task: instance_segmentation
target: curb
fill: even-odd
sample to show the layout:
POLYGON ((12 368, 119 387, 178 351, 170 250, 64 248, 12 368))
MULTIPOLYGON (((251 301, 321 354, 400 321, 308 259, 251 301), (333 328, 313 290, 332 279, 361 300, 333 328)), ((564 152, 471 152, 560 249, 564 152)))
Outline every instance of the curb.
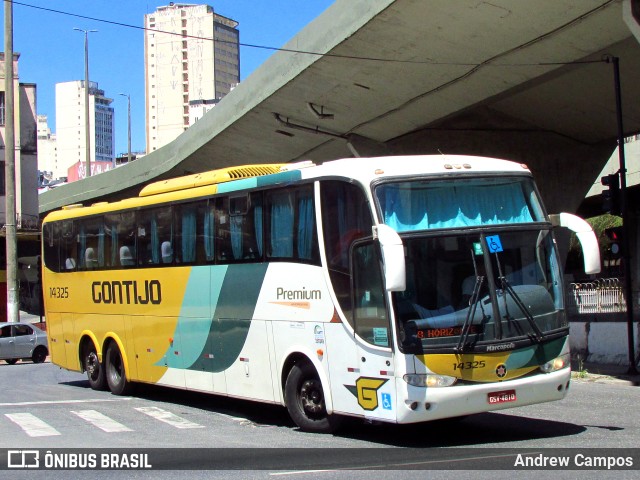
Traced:
POLYGON ((640 378, 626 375, 616 376, 618 375, 595 374, 586 372, 572 371, 571 376, 571 381, 582 383, 596 383, 613 384, 640 387, 640 378))

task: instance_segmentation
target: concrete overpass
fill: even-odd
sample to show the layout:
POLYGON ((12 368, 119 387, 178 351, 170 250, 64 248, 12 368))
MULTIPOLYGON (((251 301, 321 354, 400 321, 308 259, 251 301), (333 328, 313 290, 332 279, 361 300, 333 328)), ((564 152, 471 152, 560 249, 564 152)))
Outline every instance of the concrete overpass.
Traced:
POLYGON ((151 181, 233 165, 298 161, 306 158, 320 161, 351 156, 369 156, 384 153, 474 153, 523 161, 533 169, 550 211, 575 211, 616 146, 616 120, 613 67, 603 59, 606 54, 620 57, 625 132, 629 134, 640 131, 640 43, 633 33, 630 0, 537 0, 533 3, 508 0, 338 0, 268 60, 199 121, 173 142, 126 166, 40 194, 41 214, 71 203, 89 203, 136 195, 142 186, 151 181))

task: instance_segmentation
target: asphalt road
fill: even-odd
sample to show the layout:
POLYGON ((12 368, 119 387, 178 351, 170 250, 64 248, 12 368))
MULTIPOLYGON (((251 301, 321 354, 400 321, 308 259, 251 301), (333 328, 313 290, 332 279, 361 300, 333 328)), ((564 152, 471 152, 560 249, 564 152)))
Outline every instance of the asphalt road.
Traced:
MULTIPOLYGON (((282 407, 202 394, 141 385, 131 397, 120 397, 90 389, 84 375, 63 370, 49 363, 35 365, 21 362, 13 366, 0 364, 0 449, 71 449, 63 451, 108 452, 112 449, 127 449, 131 452, 162 448, 151 452, 155 471, 128 471, 64 472, 65 478, 142 478, 270 478, 274 476, 289 476, 311 478, 407 478, 506 478, 514 473, 504 470, 489 472, 485 469, 510 467, 519 452, 540 452, 544 457, 559 453, 591 455, 592 449, 638 449, 640 436, 639 388, 626 383, 609 381, 605 376, 594 381, 573 379, 568 397, 563 401, 471 416, 461 421, 445 421, 415 426, 375 425, 350 420, 337 435, 322 435, 299 432, 282 407), (393 469, 394 473, 366 470, 371 467, 393 469), (174 473, 157 468, 175 468, 174 473)), ((519 471, 518 478, 636 478, 640 467, 639 451, 610 450, 625 455, 635 452, 634 470, 598 471, 589 469, 558 471, 519 471)), ((10 478, 51 478, 52 472, 12 472, 10 478)))

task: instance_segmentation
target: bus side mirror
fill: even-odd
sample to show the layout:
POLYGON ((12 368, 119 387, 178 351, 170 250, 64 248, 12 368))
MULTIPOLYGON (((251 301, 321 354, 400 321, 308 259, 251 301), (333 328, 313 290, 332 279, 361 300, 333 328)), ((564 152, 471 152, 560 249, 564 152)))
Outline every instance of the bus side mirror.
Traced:
POLYGON ((595 274, 601 272, 601 266, 600 253, 597 238, 591 227, 586 221, 579 217, 565 212, 559 214, 549 215, 551 222, 554 227, 563 227, 567 228, 575 233, 581 245, 583 251, 584 261, 585 273, 590 274, 595 274))
POLYGON ((381 224, 373 227, 373 237, 379 241, 381 249, 385 281, 385 289, 388 291, 404 291, 406 288, 406 273, 404 247, 401 239, 397 232, 385 224, 381 224))

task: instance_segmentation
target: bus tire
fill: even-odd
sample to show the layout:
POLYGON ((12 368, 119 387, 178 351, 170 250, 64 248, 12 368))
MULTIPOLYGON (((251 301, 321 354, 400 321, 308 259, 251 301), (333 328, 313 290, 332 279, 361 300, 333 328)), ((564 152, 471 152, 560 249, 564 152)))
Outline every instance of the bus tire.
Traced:
POLYGON ((108 346, 104 363, 106 380, 110 391, 115 395, 126 395, 130 392, 132 385, 126 378, 126 375, 122 355, 117 344, 114 342, 108 346))
POLYGON ((313 365, 306 361, 295 364, 290 370, 285 383, 285 404, 291 417, 301 430, 310 432, 323 433, 331 433, 335 431, 340 421, 337 416, 327 414, 322 383, 313 365))
POLYGON ((93 344, 85 348, 83 356, 83 364, 90 386, 94 390, 107 390, 107 384, 105 370, 105 366, 100 362, 95 348, 93 344))

